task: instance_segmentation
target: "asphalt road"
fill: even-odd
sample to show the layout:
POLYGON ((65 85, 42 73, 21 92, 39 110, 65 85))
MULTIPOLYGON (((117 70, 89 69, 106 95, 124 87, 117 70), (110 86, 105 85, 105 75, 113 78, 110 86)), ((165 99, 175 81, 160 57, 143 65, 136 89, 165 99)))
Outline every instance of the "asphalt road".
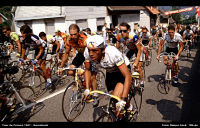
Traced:
MULTIPOLYGON (((143 94, 143 98, 141 111, 137 121, 140 122, 172 122, 181 121, 184 94, 186 90, 190 84, 189 84, 191 77, 191 69, 197 49, 193 49, 191 52, 192 56, 188 59, 185 55, 187 54, 184 50, 181 57, 179 64, 180 68, 179 77, 179 84, 175 86, 171 86, 168 94, 164 94, 162 89, 160 89, 159 83, 164 79, 164 75, 165 67, 163 63, 159 63, 156 59, 156 53, 153 49, 153 55, 152 62, 146 69, 146 77, 145 86, 143 94)), ((73 77, 67 77, 63 85, 57 86, 56 92, 50 93, 47 91, 39 98, 37 99, 38 107, 34 115, 26 119, 25 121, 30 122, 67 122, 63 115, 62 110, 62 101, 63 93, 65 89, 72 81, 73 77)), ((103 106, 107 103, 103 100, 98 107, 94 109, 91 104, 86 104, 86 105, 80 116, 76 118, 75 122, 92 122, 98 113, 102 106, 103 106)))

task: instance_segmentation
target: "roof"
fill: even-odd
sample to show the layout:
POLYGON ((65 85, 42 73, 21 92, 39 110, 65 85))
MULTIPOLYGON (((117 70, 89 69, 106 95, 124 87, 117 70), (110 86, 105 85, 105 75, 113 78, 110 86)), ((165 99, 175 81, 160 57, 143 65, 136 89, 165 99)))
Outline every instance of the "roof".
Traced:
POLYGON ((19 21, 30 20, 42 19, 55 18, 62 18, 63 17, 64 19, 65 15, 57 15, 55 16, 44 16, 32 17, 28 17, 16 18, 15 21, 19 21))
POLYGON ((8 20, 1 12, 0 15, 3 19, 8 20))
POLYGON ((111 11, 124 11, 137 10, 143 10, 146 8, 143 6, 108 6, 108 9, 111 11))
POLYGON ((150 13, 155 14, 159 14, 161 12, 157 9, 152 7, 152 8, 149 6, 145 6, 150 13))

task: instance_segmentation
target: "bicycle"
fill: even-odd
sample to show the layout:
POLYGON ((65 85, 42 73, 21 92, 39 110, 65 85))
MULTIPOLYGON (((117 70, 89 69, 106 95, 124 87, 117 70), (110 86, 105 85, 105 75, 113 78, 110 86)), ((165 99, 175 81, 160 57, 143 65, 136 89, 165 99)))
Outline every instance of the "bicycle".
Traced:
MULTIPOLYGON (((120 98, 109 93, 106 93, 102 91, 94 90, 96 91, 92 91, 91 90, 90 95, 93 95, 95 93, 102 95, 104 98, 104 96, 108 96, 109 98, 109 102, 106 108, 103 108, 102 106, 102 112, 98 118, 93 120, 95 121, 93 122, 111 122, 128 121, 132 122, 136 121, 139 110, 138 112, 137 108, 133 108, 135 109, 131 111, 132 110, 127 110, 127 108, 125 109, 116 108, 115 105, 114 101, 110 99, 112 98, 118 101, 122 100, 120 98)), ((131 104, 131 99, 135 97, 129 93, 129 98, 131 104)), ((86 100, 85 100, 85 102, 91 102, 86 100)))
MULTIPOLYGON (((64 116, 67 121, 72 122, 77 117, 80 115, 83 109, 85 104, 83 103, 82 105, 81 100, 81 98, 82 94, 85 89, 86 86, 84 80, 83 73, 84 75, 84 70, 81 68, 64 68, 63 71, 66 70, 74 70, 75 72, 75 76, 73 82, 67 86, 63 95, 62 102, 62 111, 64 116)), ((97 89, 106 91, 106 89, 105 85, 99 85, 97 81, 97 89)), ((98 80, 102 81, 103 77, 102 79, 101 75, 105 78, 104 76, 105 76, 103 72, 99 70, 99 71, 97 73, 99 72, 101 74, 100 76, 98 80)), ((96 74, 97 78, 98 76, 98 74, 97 76, 96 74)))
POLYGON ((190 44, 191 40, 186 40, 185 48, 187 56, 187 58, 190 58, 191 56, 189 42, 190 44))
MULTIPOLYGON (((171 84, 172 86, 172 80, 177 73, 178 75, 178 72, 175 67, 175 62, 179 61, 178 60, 174 61, 174 59, 176 55, 176 54, 172 52, 168 53, 166 52, 164 52, 160 54, 160 57, 162 57, 166 56, 167 58, 167 62, 165 72, 165 76, 164 83, 163 85, 165 86, 160 88, 164 88, 164 89, 166 93, 167 95, 170 89, 171 84)), ((159 62, 161 62, 160 60, 159 62)))
POLYGON ((2 97, 6 97, 13 98, 13 105, 10 107, 8 107, 4 102, 1 106, 1 118, 0 116, 1 122, 14 122, 17 117, 18 117, 20 113, 31 108, 31 112, 32 114, 34 110, 36 105, 35 97, 35 93, 32 87, 28 86, 20 86, 16 81, 15 83, 14 79, 8 82, 4 82, 0 87, 1 95, 2 97))
POLYGON ((38 65, 34 65, 33 62, 34 59, 27 59, 29 60, 24 60, 23 63, 24 63, 23 66, 23 71, 24 69, 23 74, 21 79, 22 83, 22 86, 29 86, 33 87, 36 93, 36 96, 37 98, 42 95, 47 88, 42 89, 44 82, 45 84, 44 78, 42 72, 42 71, 38 65), (39 86, 39 90, 38 88, 39 86))
POLYGON ((148 66, 151 64, 152 58, 152 52, 150 48, 148 47, 150 46, 144 46, 143 53, 144 53, 144 57, 143 61, 144 59, 144 63, 147 67, 148 66), (148 54, 149 54, 149 55, 148 56, 148 54))

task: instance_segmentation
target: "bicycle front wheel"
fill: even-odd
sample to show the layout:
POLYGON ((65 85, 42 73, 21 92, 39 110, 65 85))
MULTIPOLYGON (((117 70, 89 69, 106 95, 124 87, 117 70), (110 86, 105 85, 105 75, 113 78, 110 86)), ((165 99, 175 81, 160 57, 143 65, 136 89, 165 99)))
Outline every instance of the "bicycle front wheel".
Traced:
POLYGON ((76 90, 76 83, 74 82, 70 84, 66 89, 63 96, 62 101, 62 111, 64 116, 67 121, 71 122, 75 120, 75 118, 79 116, 83 109, 85 104, 84 101, 82 104, 81 101, 82 91, 81 87, 78 87, 78 90, 76 90))
POLYGON ((107 88, 105 83, 106 77, 104 72, 100 70, 97 72, 96 78, 97 82, 97 90, 99 90, 107 93, 107 88))
POLYGON ((98 120, 93 121, 96 122, 117 122, 117 119, 114 113, 110 110, 109 109, 107 113, 104 109, 102 113, 97 119, 98 120))
POLYGON ((129 94, 130 98, 130 103, 133 105, 133 109, 137 111, 137 112, 134 116, 131 121, 136 121, 141 109, 142 103, 142 89, 138 86, 139 87, 135 87, 131 86, 129 94))

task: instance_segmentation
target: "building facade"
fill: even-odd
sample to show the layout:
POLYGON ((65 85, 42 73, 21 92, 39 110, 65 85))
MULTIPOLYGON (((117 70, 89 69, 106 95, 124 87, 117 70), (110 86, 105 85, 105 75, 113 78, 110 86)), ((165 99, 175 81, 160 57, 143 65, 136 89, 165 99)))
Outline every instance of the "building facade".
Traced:
POLYGON ((70 24, 75 23, 81 28, 79 29, 84 29, 88 27, 90 28, 92 32, 96 32, 97 30, 97 26, 102 26, 105 22, 109 28, 111 23, 115 26, 117 26, 122 22, 128 22, 132 29, 137 23, 141 26, 146 26, 149 30, 151 26, 151 19, 152 15, 156 16, 145 6, 16 6, 14 10, 14 18, 15 30, 19 35, 20 33, 20 27, 25 24, 27 24, 33 29, 33 33, 38 35, 41 31, 45 32, 48 34, 46 35, 54 34, 55 31, 59 29, 63 32, 69 33, 68 27, 69 29, 70 24))

